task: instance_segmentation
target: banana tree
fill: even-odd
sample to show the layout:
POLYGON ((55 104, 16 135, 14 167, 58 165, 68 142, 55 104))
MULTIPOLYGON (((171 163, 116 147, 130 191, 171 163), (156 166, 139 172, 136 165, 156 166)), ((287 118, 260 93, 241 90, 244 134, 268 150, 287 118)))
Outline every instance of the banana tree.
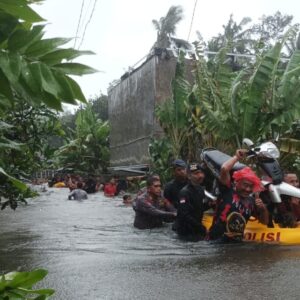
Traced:
POLYGON ((235 77, 235 73, 227 62, 226 57, 227 48, 221 49, 218 54, 213 60, 207 61, 202 56, 202 44, 195 44, 198 56, 197 65, 195 72, 195 84, 191 93, 187 99, 186 103, 191 117, 193 121, 194 129, 200 137, 202 147, 216 147, 224 149, 231 149, 233 144, 239 140, 237 133, 238 124, 235 119, 229 120, 231 117, 231 103, 228 99, 228 96, 231 91, 235 77))
MULTIPOLYGON (((295 50, 288 65, 281 61, 281 55, 286 39, 297 34, 295 28, 291 28, 285 35, 283 39, 279 41, 270 49, 265 52, 261 57, 257 57, 255 63, 250 63, 248 67, 239 72, 233 72, 230 70, 226 70, 226 58, 214 62, 222 66, 214 73, 209 71, 207 64, 203 58, 199 58, 197 73, 197 83, 194 89, 194 94, 197 100, 198 111, 202 111, 200 117, 193 115, 198 123, 196 123, 200 130, 204 128, 210 132, 219 139, 231 144, 235 147, 240 147, 239 143, 245 136, 255 141, 259 139, 271 139, 284 134, 290 127, 295 120, 299 119, 300 105, 299 100, 299 90, 300 82, 298 73, 300 62, 298 50, 295 50)), ((222 57, 221 49, 219 56, 222 57)))
POLYGON ((76 119, 76 130, 75 139, 71 140, 69 143, 62 147, 55 153, 58 158, 58 162, 59 166, 70 167, 77 171, 92 173, 94 174, 101 171, 105 171, 109 163, 109 150, 108 145, 109 127, 108 123, 96 118, 95 114, 92 109, 91 105, 87 105, 85 108, 80 110, 76 119))
POLYGON ((172 83, 172 96, 168 99, 162 103, 156 106, 155 113, 159 121, 161 126, 169 140, 172 146, 172 154, 174 158, 182 157, 182 153, 187 142, 191 131, 191 123, 188 117, 188 111, 186 106, 186 102, 191 92, 191 86, 185 78, 184 74, 184 58, 183 54, 181 54, 176 67, 175 77, 172 83))

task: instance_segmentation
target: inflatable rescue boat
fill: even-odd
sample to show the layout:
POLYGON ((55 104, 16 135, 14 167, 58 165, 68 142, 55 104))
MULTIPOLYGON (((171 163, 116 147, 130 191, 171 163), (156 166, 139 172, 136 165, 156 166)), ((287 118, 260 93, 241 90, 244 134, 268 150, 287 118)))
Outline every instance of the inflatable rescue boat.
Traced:
MULTIPOLYGON (((268 228, 267 226, 260 223, 257 220, 251 219, 248 222, 244 231, 244 236, 243 240, 246 242, 267 243, 269 244, 292 245, 300 245, 300 225, 296 228, 281 228, 276 223, 274 228, 268 228)), ((206 228, 210 228, 212 222, 213 216, 210 214, 204 214, 203 219, 203 224, 206 228)))

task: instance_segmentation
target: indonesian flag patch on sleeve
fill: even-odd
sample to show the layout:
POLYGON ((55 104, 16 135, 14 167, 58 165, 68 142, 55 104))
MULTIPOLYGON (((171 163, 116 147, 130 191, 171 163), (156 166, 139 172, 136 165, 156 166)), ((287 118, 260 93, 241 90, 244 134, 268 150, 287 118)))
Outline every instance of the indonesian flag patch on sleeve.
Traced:
POLYGON ((186 203, 186 202, 185 198, 181 198, 179 202, 182 204, 186 203))

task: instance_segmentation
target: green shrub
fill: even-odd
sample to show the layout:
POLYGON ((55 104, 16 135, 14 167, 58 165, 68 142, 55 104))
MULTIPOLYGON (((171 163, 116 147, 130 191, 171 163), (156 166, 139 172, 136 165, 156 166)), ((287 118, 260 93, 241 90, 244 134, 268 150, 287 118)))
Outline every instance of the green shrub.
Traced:
POLYGON ((40 289, 36 290, 32 289, 32 286, 43 279, 47 275, 47 271, 42 269, 38 269, 30 272, 12 272, 5 274, 0 277, 0 300, 30 299, 39 300, 44 300, 49 299, 50 296, 54 294, 55 291, 52 289, 40 289))

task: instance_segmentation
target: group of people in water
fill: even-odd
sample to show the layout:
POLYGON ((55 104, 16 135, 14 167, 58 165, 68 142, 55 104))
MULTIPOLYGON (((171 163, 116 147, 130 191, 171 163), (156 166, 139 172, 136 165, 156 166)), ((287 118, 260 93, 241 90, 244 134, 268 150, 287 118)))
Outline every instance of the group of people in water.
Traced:
MULTIPOLYGON (((219 184, 219 198, 215 201, 207 198, 205 194, 207 170, 206 166, 197 162, 188 164, 181 159, 177 159, 172 162, 173 176, 175 177, 162 188, 162 184, 159 175, 151 175, 146 178, 146 187, 140 190, 134 198, 126 192, 128 188, 128 179, 119 179, 116 175, 104 184, 90 176, 84 181, 79 177, 68 175, 64 180, 64 184, 71 190, 68 199, 80 200, 89 198, 87 194, 102 190, 106 197, 111 197, 122 195, 124 204, 132 206, 135 212, 134 227, 141 229, 150 229, 162 226, 164 222, 173 223, 172 228, 177 234, 180 239, 189 241, 209 240, 213 241, 230 242, 242 241, 244 230, 248 221, 252 217, 258 218, 259 222, 269 227, 273 227, 273 222, 279 223, 281 227, 296 227, 300 220, 300 199, 291 197, 284 198, 281 203, 275 205, 260 197, 262 189, 261 181, 252 169, 247 167, 232 173, 234 165, 245 156, 245 150, 238 149, 234 156, 223 163, 218 180, 219 184), (207 210, 213 213, 213 224, 207 229, 203 223, 203 216, 207 210)), ((285 182, 299 188, 299 180, 295 173, 287 172, 284 177, 285 182)))
POLYGON ((106 180, 102 177, 95 177, 91 175, 85 178, 79 175, 73 174, 64 174, 66 175, 55 176, 50 180, 48 182, 49 187, 64 187, 69 188, 70 192, 68 196, 68 200, 81 200, 88 199, 88 194, 95 193, 99 191, 102 191, 106 197, 123 196, 123 204, 130 204, 132 200, 131 199, 131 195, 125 193, 130 187, 130 181, 133 185, 135 180, 140 179, 136 177, 119 178, 119 176, 115 175, 106 180))
MULTIPOLYGON (((133 200, 133 208, 135 212, 134 227, 141 229, 160 227, 165 222, 173 222, 172 229, 177 232, 179 238, 188 241, 211 240, 225 242, 238 241, 242 240, 245 227, 250 217, 255 217, 261 223, 271 227, 273 223, 279 215, 283 217, 289 215, 292 220, 287 227, 295 227, 300 219, 300 208, 299 199, 293 198, 286 199, 272 211, 268 208, 270 203, 265 203, 259 196, 262 190, 261 181, 251 168, 246 167, 231 174, 234 165, 245 155, 245 151, 239 149, 234 156, 229 159, 222 165, 219 180, 220 198, 216 201, 211 201, 205 197, 205 181, 207 169, 204 165, 196 162, 188 165, 183 161, 178 159, 172 163, 174 179, 166 184, 163 192, 161 182, 157 175, 151 176, 147 179, 147 189, 133 200), (206 228, 202 221, 204 212, 209 210, 213 212, 213 221, 210 228, 206 228)), ((299 182, 296 174, 288 172, 285 176, 285 181, 299 188, 299 182)))

